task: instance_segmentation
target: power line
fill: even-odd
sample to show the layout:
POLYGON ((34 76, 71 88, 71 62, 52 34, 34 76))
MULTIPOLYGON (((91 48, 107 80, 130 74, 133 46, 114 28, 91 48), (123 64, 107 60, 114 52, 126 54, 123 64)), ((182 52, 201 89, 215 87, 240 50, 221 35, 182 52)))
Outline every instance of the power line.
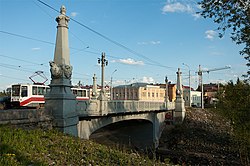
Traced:
POLYGON ((0 77, 3 77, 17 80, 29 81, 31 80, 19 78, 7 76, 0 74, 0 77))
POLYGON ((24 60, 12 57, 1 54, 0 55, 0 56, 11 59, 24 62, 37 65, 41 65, 42 67, 43 64, 36 63, 29 61, 24 60))
POLYGON ((43 40, 33 38, 21 35, 12 33, 10 32, 0 30, 0 32, 6 34, 14 36, 23 38, 31 40, 40 42, 49 44, 54 45, 56 45, 54 43, 45 41, 43 40))
POLYGON ((15 70, 20 71, 28 72, 33 73, 33 71, 24 69, 21 69, 17 67, 13 67, 0 64, 0 67, 2 67, 15 70))
MULTIPOLYGON (((5 31, 0 30, 0 33, 2 33, 13 36, 22 38, 26 39, 40 42, 52 45, 55 45, 55 43, 49 42, 47 41, 34 38, 25 36, 24 35, 20 35, 18 34, 5 31)), ((70 47, 68 48, 76 50, 80 50, 82 49, 70 47)))
MULTIPOLYGON (((142 58, 154 64, 161 66, 162 67, 171 68, 173 67, 170 67, 163 65, 158 62, 151 59, 135 51, 120 43, 104 35, 99 32, 98 32, 95 30, 72 18, 71 19, 71 20, 83 27, 94 33, 108 41, 118 46, 119 47, 120 47, 137 56, 142 58)), ((61 13, 58 10, 44 2, 40 0, 36 0, 39 2, 53 10, 57 12, 57 13, 61 13)))

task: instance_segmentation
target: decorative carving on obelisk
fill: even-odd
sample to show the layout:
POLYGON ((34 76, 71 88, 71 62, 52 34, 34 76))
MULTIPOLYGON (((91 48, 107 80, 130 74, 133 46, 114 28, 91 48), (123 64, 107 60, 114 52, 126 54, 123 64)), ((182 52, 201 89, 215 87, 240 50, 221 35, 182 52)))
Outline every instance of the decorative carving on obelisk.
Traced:
POLYGON ((66 17, 66 9, 63 5, 60 10, 60 14, 61 13, 56 19, 56 20, 58 24, 57 29, 57 35, 55 51, 54 55, 54 61, 50 61, 50 64, 51 78, 59 78, 64 77, 68 79, 72 79, 71 78, 73 68, 70 64, 69 57, 68 35, 68 23, 70 19, 67 15, 66 17))

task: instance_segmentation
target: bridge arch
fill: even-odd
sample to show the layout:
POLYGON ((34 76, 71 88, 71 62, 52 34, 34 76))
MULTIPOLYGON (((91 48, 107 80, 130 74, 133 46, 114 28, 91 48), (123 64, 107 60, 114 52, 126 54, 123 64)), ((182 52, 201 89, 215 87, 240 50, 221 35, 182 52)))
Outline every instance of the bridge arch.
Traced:
POLYGON ((87 120, 89 119, 84 119, 79 121, 78 128, 79 137, 85 139, 89 139, 89 136, 94 132, 97 130, 113 123, 122 122, 120 121, 137 120, 145 120, 151 122, 153 125, 154 123, 154 118, 149 114, 138 114, 136 115, 128 115, 112 116, 106 117, 108 116, 103 117, 99 117, 94 119, 87 120))
POLYGON ((144 119, 126 119, 128 120, 124 120, 113 123, 110 124, 98 129, 92 133, 91 134, 89 138, 96 141, 97 142, 111 146, 116 146, 118 145, 124 147, 128 147, 136 149, 143 149, 152 147, 154 143, 153 140, 153 124, 151 121, 144 119))

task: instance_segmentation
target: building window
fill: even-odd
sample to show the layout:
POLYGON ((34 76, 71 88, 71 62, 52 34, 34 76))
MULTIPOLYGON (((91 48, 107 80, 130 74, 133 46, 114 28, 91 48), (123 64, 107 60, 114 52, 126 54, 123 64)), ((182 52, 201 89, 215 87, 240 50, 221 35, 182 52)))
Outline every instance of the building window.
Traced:
POLYGON ((150 97, 150 92, 148 92, 148 97, 150 97))
POLYGON ((158 98, 158 93, 156 93, 156 97, 158 98))
POLYGON ((154 93, 152 93, 152 97, 154 97, 154 93))

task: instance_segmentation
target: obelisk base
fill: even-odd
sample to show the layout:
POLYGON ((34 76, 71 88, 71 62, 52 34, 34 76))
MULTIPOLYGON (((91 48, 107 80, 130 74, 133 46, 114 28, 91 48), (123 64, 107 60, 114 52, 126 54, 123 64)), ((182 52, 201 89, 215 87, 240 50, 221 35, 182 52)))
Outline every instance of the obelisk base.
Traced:
POLYGON ((51 80, 50 88, 50 92, 48 92, 45 96, 45 109, 51 112, 54 119, 53 120, 53 127, 63 132, 74 136, 78 136, 78 134, 77 125, 79 121, 78 115, 76 111, 76 98, 71 91, 71 83, 69 79, 63 78, 55 78, 51 80))

